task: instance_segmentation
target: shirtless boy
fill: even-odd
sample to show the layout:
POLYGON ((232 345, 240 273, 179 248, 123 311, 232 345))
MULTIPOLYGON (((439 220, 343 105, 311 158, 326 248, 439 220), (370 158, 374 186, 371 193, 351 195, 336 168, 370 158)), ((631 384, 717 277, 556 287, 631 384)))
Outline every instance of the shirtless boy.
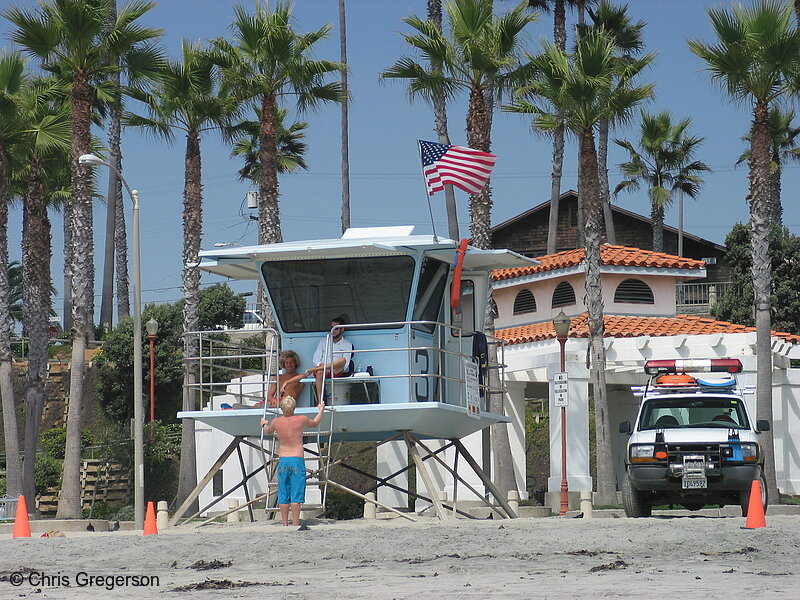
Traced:
POLYGON ((305 416, 295 415, 295 399, 288 395, 281 398, 280 405, 284 415, 277 417, 271 422, 261 418, 261 426, 268 435, 276 434, 279 442, 278 485, 278 502, 284 527, 288 526, 289 508, 292 512, 293 525, 299 526, 301 504, 305 501, 306 472, 302 440, 304 428, 317 427, 321 422, 325 405, 321 400, 318 406, 318 413, 312 420, 305 416))
POLYGON ((300 363, 300 359, 296 352, 291 350, 287 350, 280 353, 279 358, 279 364, 284 372, 278 375, 277 383, 270 386, 268 393, 269 406, 274 407, 278 406, 278 399, 288 395, 298 399, 304 384, 299 381, 306 375, 303 373, 298 374, 296 370, 300 363))

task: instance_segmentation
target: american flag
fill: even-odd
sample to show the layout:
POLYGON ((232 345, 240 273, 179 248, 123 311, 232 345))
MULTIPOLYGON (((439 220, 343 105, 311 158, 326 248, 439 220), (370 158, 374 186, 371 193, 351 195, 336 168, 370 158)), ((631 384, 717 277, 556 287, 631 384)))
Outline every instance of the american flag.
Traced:
POLYGON ((429 196, 444 189, 444 184, 451 184, 470 194, 477 194, 486 185, 497 157, 492 154, 461 146, 441 144, 418 139, 423 172, 429 196))

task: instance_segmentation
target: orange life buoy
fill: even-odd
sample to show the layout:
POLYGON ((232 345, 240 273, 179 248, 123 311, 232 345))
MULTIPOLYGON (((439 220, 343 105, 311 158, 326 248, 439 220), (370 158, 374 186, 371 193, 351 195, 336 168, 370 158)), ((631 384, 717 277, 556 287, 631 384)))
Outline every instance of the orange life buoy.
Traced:
POLYGON ((451 308, 454 314, 458 307, 460 301, 461 281, 461 276, 464 259, 468 244, 468 239, 465 238, 461 240, 454 259, 454 269, 451 290, 451 308))

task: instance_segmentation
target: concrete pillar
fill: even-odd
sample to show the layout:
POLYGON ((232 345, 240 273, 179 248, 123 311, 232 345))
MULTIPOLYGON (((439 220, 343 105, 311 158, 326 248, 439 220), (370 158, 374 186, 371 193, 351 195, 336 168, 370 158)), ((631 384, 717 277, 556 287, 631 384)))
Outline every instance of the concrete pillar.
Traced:
POLYGON ((165 501, 159 501, 157 504, 157 508, 156 523, 158 530, 161 531, 167 528, 169 519, 168 510, 168 503, 165 501))
MULTIPOLYGON (((588 410, 589 382, 589 371, 585 368, 585 364, 573 359, 573 355, 584 357, 585 346, 581 346, 584 350, 577 352, 573 349, 574 340, 568 340, 566 369, 569 380, 568 391, 569 403, 566 409, 567 421, 567 478, 571 499, 574 493, 592 489, 592 481, 589 471, 589 414, 588 410)), ((560 507, 562 470, 561 465, 561 409, 553 404, 552 378, 559 365, 548 366, 550 429, 550 475, 548 479, 548 491, 545 502, 556 514, 560 507)))
MULTIPOLYGON (((364 506, 364 519, 376 519, 377 509, 376 505, 371 502, 365 501, 364 506)), ((375 500, 375 492, 368 492, 366 495, 367 498, 371 500, 375 500)))
POLYGON ((585 490, 580 492, 580 509, 583 514, 584 518, 593 518, 593 509, 592 498, 593 492, 590 490, 585 490))
POLYGON ((508 490, 507 497, 508 503, 511 509, 519 516, 520 493, 516 490, 508 490))
MULTIPOLYGON (((239 522, 239 511, 237 510, 227 515, 227 522, 231 523, 235 523, 239 522)), ((228 503, 228 509, 238 509, 239 505, 239 500, 235 498, 229 498, 228 503)))

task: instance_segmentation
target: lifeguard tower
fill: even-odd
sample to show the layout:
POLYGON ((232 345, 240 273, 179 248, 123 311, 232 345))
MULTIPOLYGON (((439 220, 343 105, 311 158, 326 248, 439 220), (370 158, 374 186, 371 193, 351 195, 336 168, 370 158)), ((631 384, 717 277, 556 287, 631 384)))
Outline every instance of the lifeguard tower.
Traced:
MULTIPOLYGON (((174 524, 184 517, 188 507, 212 481, 222 465, 237 452, 242 480, 227 490, 217 489, 208 499, 215 505, 235 490, 243 490, 252 520, 252 505, 264 500, 269 511, 277 491, 270 482, 277 462, 274 446, 258 425, 262 417, 270 420, 281 413, 263 401, 278 372, 277 355, 280 350, 294 350, 302 359, 300 370, 308 367, 318 342, 330 334, 331 318, 345 318, 345 337, 353 344, 355 372, 350 377, 324 378, 327 407, 319 430, 307 431, 307 469, 320 481, 322 511, 328 484, 373 502, 333 480, 329 469, 334 463, 349 469, 346 458, 331 458, 331 447, 342 441, 369 441, 379 444, 404 443, 421 482, 415 494, 394 480, 407 472, 408 465, 387 476, 375 477, 375 489, 385 486, 430 503, 441 519, 451 510, 470 516, 438 498, 426 460, 462 483, 501 516, 517 516, 460 439, 509 418, 488 411, 490 397, 502 394, 502 347, 482 333, 489 286, 489 272, 495 269, 536 264, 530 259, 506 250, 482 250, 430 235, 413 235, 413 227, 349 229, 340 239, 301 241, 249 247, 224 248, 200 252, 199 269, 232 279, 260 281, 275 319, 275 328, 264 330, 265 345, 248 349, 220 338, 220 332, 187 332, 197 341, 199 378, 195 390, 201 410, 178 413, 178 417, 196 420, 198 445, 207 449, 213 438, 200 433, 226 434, 229 444, 216 444, 219 456, 203 475, 198 468, 199 485, 171 519, 174 524), (456 462, 461 455, 495 501, 490 501, 461 478, 457 469, 442 458, 449 448, 456 462), (261 465, 244 459, 241 448, 256 449, 261 465), (499 355, 497 363, 487 364, 487 356, 499 355)), ((298 401, 297 414, 316 414, 315 386, 309 379, 298 401)), ((207 502, 195 516, 209 511, 207 502)))

